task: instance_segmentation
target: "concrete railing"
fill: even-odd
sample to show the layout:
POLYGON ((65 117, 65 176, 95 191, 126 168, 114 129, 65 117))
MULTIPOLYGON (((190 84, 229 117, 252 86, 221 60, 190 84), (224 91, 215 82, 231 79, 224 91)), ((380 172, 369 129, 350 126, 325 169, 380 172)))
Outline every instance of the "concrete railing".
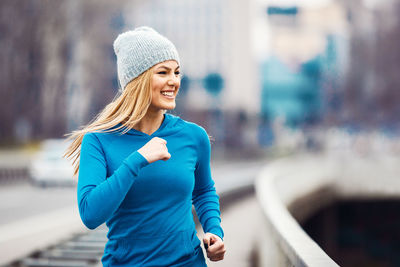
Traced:
POLYGON ((28 167, 31 159, 31 155, 26 152, 21 151, 7 150, 0 150, 0 186, 8 184, 13 184, 17 182, 23 182, 29 179, 28 167))
POLYGON ((22 168, 4 167, 0 167, 0 185, 6 184, 10 184, 18 182, 25 181, 29 179, 28 171, 27 168, 22 168))
POLYGON ((265 227, 260 230, 259 240, 260 256, 260 266, 338 266, 306 233, 298 223, 308 218, 318 210, 335 201, 352 198, 383 198, 400 196, 400 179, 396 178, 400 170, 398 159, 388 158, 380 156, 364 157, 348 154, 337 154, 333 155, 300 155, 272 162, 261 171, 256 180, 255 188, 257 197, 265 217, 265 227))

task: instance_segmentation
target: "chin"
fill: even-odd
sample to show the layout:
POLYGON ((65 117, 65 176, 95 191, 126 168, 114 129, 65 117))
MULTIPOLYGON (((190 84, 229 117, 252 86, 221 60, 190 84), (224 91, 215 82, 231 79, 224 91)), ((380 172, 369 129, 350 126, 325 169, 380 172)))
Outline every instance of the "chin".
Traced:
POLYGON ((174 101, 167 101, 169 102, 164 102, 152 103, 149 108, 154 111, 165 110, 173 110, 176 106, 176 102, 174 101))
POLYGON ((166 110, 171 110, 175 109, 176 105, 169 105, 164 108, 166 110))
POLYGON ((168 103, 164 105, 163 104, 163 109, 167 110, 171 110, 175 108, 176 107, 176 103, 174 102, 172 103, 168 103))

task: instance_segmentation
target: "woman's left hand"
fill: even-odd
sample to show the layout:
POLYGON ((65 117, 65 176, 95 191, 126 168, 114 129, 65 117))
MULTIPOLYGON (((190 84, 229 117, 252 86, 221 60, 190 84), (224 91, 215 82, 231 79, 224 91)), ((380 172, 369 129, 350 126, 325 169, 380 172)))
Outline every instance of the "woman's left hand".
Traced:
POLYGON ((218 261, 223 260, 226 250, 224 244, 224 243, 220 237, 211 233, 206 233, 203 239, 203 242, 206 249, 207 255, 208 258, 212 261, 218 261))

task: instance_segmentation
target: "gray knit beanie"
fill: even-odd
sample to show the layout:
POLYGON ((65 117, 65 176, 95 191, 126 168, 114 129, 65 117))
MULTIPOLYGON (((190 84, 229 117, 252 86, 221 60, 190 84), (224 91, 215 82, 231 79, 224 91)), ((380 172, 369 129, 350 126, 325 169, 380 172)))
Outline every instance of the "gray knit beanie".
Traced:
POLYGON ((136 28, 132 31, 128 31, 121 34, 116 38, 113 45, 115 53, 117 57, 117 64, 118 76, 121 87, 121 91, 125 89, 126 85, 141 74, 156 64, 169 60, 175 60, 179 63, 179 56, 177 51, 172 42, 151 28, 146 26, 136 28))

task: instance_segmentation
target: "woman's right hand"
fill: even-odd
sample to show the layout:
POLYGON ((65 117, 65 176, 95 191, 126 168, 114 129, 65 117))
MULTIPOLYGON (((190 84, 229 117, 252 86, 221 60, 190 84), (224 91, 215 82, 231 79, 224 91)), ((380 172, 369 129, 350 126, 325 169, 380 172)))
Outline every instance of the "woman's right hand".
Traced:
POLYGON ((163 139, 158 137, 154 137, 142 147, 137 151, 150 163, 154 162, 158 160, 164 160, 164 161, 168 160, 171 156, 169 152, 168 151, 166 144, 167 144, 166 140, 163 139))

